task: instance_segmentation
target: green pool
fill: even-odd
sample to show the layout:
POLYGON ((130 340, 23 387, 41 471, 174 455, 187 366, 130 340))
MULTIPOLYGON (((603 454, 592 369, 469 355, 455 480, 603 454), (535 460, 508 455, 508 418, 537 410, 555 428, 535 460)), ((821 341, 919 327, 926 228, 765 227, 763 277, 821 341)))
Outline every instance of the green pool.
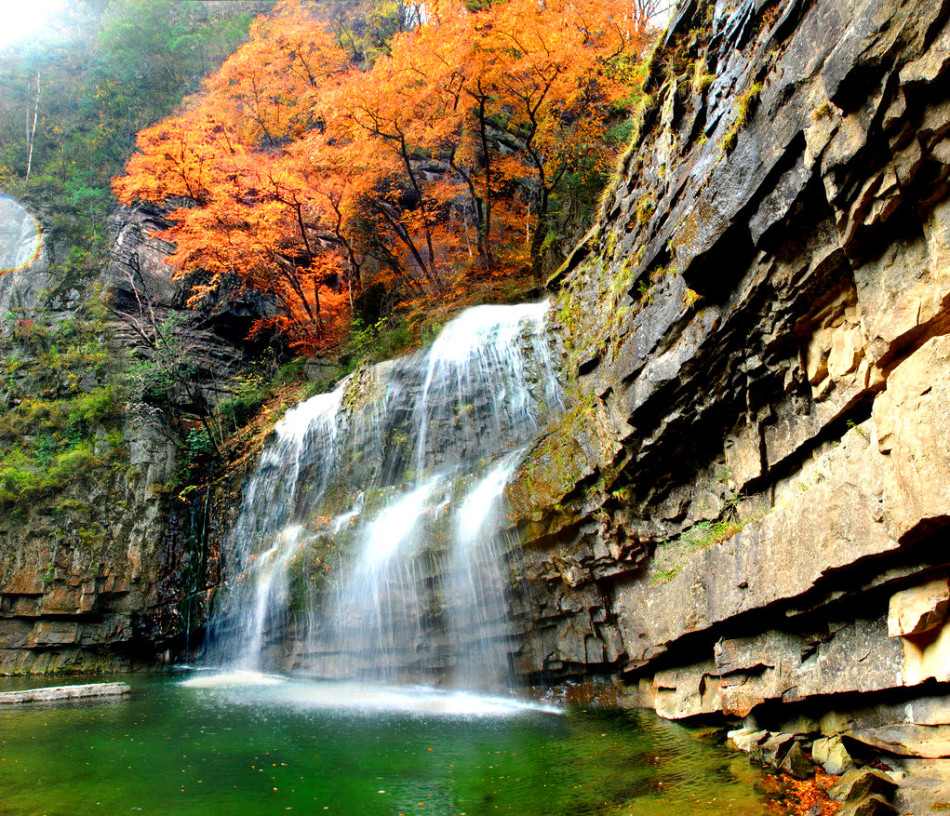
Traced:
POLYGON ((136 678, 131 696, 114 701, 0 709, 0 813, 75 816, 86 814, 275 814, 287 812, 352 816, 450 816, 507 813, 522 816, 568 816, 586 814, 765 814, 766 795, 757 786, 759 776, 744 757, 729 754, 710 735, 694 732, 647 714, 573 710, 561 712, 470 698, 416 692, 328 686, 285 680, 262 684, 234 685, 207 683, 199 674, 197 687, 182 685, 182 677, 136 678))

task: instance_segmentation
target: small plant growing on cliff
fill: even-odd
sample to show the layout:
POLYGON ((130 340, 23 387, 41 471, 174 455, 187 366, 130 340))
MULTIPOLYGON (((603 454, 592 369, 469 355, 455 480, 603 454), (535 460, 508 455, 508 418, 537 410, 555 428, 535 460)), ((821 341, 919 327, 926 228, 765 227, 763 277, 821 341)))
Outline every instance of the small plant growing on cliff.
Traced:
POLYGON ((648 194, 641 196, 638 200, 636 211, 636 223, 641 226, 646 225, 652 218, 656 211, 656 205, 655 196, 652 192, 648 194))
POLYGON ((832 108, 831 104, 828 100, 824 100, 812 113, 811 118, 812 123, 815 123, 823 118, 830 118, 832 115, 832 108))
POLYGON ((749 114, 757 101, 762 89, 762 84, 757 82, 749 88, 747 92, 741 96, 736 105, 736 117, 731 127, 724 137, 722 143, 723 151, 728 154, 733 150, 737 142, 738 135, 747 122, 749 114))
POLYGON ((654 588, 670 582, 676 577, 683 568, 683 564, 679 563, 667 568, 657 569, 653 574, 651 585, 654 588))
POLYGON ((867 442, 871 441, 870 440, 869 436, 859 424, 853 420, 848 420, 846 424, 849 429, 856 431, 858 435, 867 442))
POLYGON ((695 63, 691 84, 692 90, 695 94, 700 95, 705 93, 715 79, 715 75, 707 71, 704 59, 698 59, 695 63))
POLYGON ((721 520, 713 522, 700 522, 681 538, 694 551, 701 550, 730 538, 742 531, 745 525, 734 521, 721 520))
POLYGON ((755 28, 757 37, 762 31, 766 31, 770 29, 778 16, 779 10, 779 4, 776 3, 763 12, 763 13, 755 28))
POLYGON ((700 300, 702 296, 692 289, 688 287, 683 291, 681 301, 684 309, 688 309, 695 305, 700 300))
POLYGON ((632 259, 627 258, 619 267, 612 280, 609 291, 610 296, 615 308, 619 306, 623 298, 624 293, 628 290, 632 282, 632 272, 633 266, 632 259))

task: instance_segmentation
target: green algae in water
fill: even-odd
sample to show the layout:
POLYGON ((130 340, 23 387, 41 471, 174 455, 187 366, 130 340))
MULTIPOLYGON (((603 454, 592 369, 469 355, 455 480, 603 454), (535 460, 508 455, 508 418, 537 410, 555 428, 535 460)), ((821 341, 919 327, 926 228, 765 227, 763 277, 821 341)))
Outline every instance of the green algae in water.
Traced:
POLYGON ((561 715, 527 710, 506 716, 450 717, 442 715, 344 711, 289 704, 282 695, 187 688, 167 679, 137 681, 132 696, 118 701, 0 710, 0 811, 4 816, 110 814, 226 814, 327 813, 357 816, 517 814, 521 816, 649 816, 656 814, 765 814, 764 794, 756 789, 757 775, 744 757, 730 755, 710 738, 642 712, 571 711, 561 715))

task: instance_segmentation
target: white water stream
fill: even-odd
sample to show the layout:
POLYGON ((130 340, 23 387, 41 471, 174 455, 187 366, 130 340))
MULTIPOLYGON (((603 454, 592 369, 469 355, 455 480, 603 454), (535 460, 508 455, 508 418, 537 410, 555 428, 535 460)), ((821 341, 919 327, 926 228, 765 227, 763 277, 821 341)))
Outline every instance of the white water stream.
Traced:
POLYGON ((423 683, 461 690, 498 691, 508 688, 512 629, 508 617, 510 573, 518 558, 517 544, 504 534, 504 490, 529 442, 562 406, 553 360, 545 332, 546 303, 506 307, 488 306, 469 309, 445 327, 429 350, 355 373, 331 393, 316 396, 287 412, 250 482, 225 556, 227 580, 218 598, 210 629, 209 661, 235 683, 287 673, 338 681, 423 683))

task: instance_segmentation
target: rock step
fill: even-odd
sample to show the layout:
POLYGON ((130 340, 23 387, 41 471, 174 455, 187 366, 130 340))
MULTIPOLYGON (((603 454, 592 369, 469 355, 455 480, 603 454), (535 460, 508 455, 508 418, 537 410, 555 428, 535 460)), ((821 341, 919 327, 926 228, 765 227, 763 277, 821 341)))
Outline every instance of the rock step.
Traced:
POLYGON ((130 693, 131 689, 128 684, 121 682, 114 682, 38 688, 0 693, 0 705, 19 704, 37 702, 45 702, 76 699, 109 696, 117 696, 130 693))

